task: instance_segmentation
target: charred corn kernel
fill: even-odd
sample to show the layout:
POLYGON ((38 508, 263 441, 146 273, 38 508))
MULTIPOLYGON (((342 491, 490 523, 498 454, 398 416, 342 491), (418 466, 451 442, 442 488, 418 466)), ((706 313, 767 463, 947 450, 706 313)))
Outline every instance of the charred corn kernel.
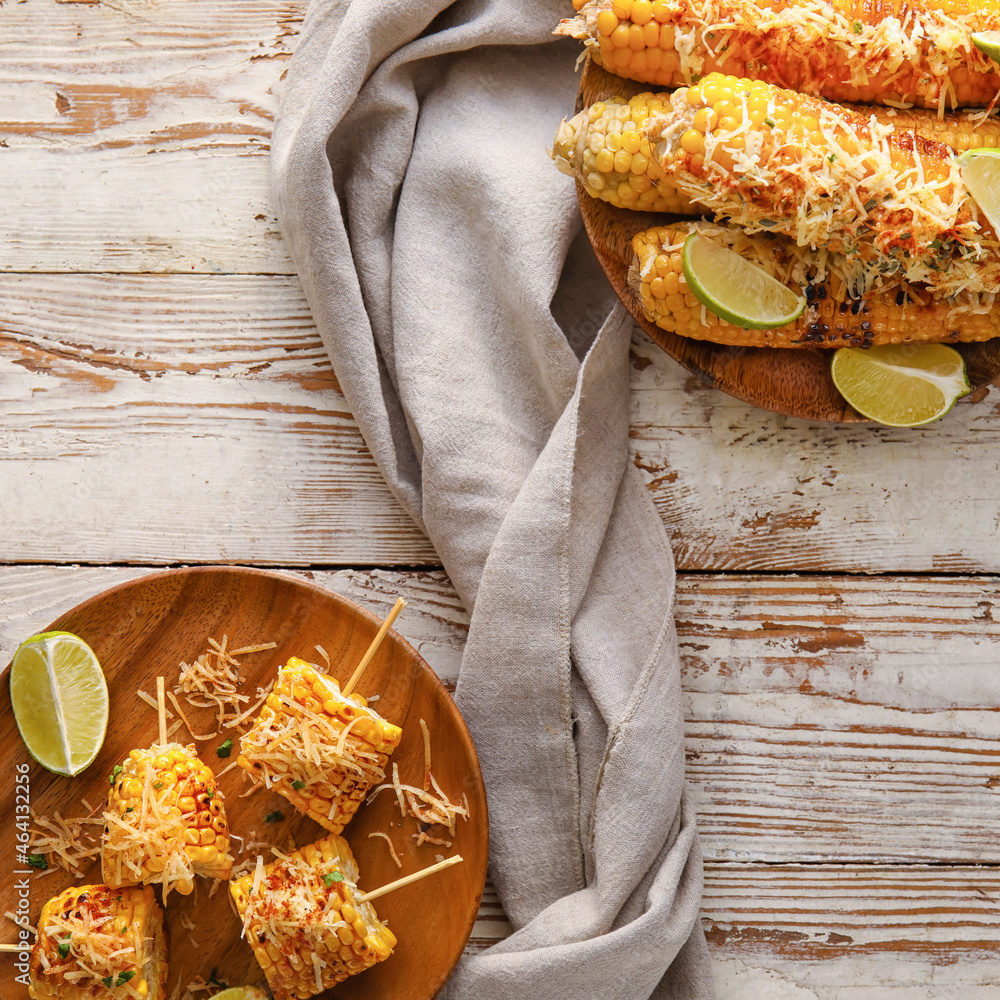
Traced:
MULTIPOLYGON (((1000 314, 991 309, 962 309, 963 304, 932 295, 927 289, 902 283, 861 296, 852 295, 849 284, 832 272, 821 282, 804 282, 808 308, 795 322, 774 330, 747 330, 728 323, 701 306, 691 292, 682 273, 681 256, 684 241, 691 231, 701 231, 717 239, 724 231, 721 227, 694 222, 666 225, 637 234, 633 240, 634 261, 629 280, 647 320, 666 331, 690 338, 741 347, 861 347, 895 343, 981 341, 1000 336, 1000 314), (645 277, 658 269, 661 256, 670 258, 670 275, 663 279, 665 297, 656 297, 645 277)), ((787 274, 799 261, 807 275, 811 271, 809 252, 796 247, 789 239, 745 235, 733 249, 775 273, 787 274)), ((790 285, 798 293, 803 287, 791 280, 790 285)), ((975 299, 966 299, 966 304, 981 306, 975 299)), ((814 265, 822 258, 813 254, 814 265)))
POLYGON ((931 140, 914 141, 914 136, 846 107, 757 82, 712 73, 701 82, 674 94, 666 111, 646 122, 644 129, 660 167, 678 189, 720 217, 749 230, 788 234, 800 245, 853 255, 875 275, 896 274, 949 293, 962 287, 978 293, 1000 292, 1000 259, 991 249, 992 233, 976 222, 953 148, 931 140), (750 95, 764 96, 775 111, 755 133, 747 111, 750 95), (702 135, 693 122, 703 108, 718 114, 718 121, 702 135), (695 147, 704 140, 704 151, 695 147))
POLYGON ((971 43, 970 33, 1000 29, 1000 3, 993 0, 974 6, 967 0, 926 0, 903 8, 893 0, 832 0, 817 18, 814 0, 723 0, 709 7, 687 0, 626 6, 607 0, 587 0, 574 6, 578 13, 558 26, 555 33, 581 39, 595 61, 613 73, 656 86, 681 86, 716 70, 756 78, 805 93, 843 101, 915 104, 937 110, 987 106, 1000 88, 1000 76, 994 63, 971 43))
POLYGON ((645 121, 663 111, 671 95, 639 94, 630 101, 617 97, 593 106, 560 125, 551 155, 559 170, 579 180, 589 195, 619 207, 649 211, 693 215, 696 211, 687 197, 680 194, 674 184, 666 179, 662 169, 650 158, 650 147, 642 132, 645 121), (598 175, 604 183, 593 183, 598 175))
POLYGON ((44 904, 38 923, 38 935, 30 955, 28 994, 34 1000, 125 1000, 133 989, 144 1000, 163 1000, 167 980, 166 941, 163 929, 163 915, 151 888, 110 888, 104 885, 72 886, 44 904))
POLYGON ((378 715, 360 695, 343 696, 337 679, 321 673, 315 666, 293 656, 281 669, 273 688, 251 730, 242 737, 238 762, 256 785, 271 788, 287 798, 292 805, 332 832, 339 834, 352 817, 372 785, 384 779, 387 760, 400 741, 401 730, 378 715))
POLYGON ((244 929, 244 934, 265 974, 275 1000, 305 1000, 388 958, 398 942, 390 930, 380 922, 371 904, 357 901, 358 866, 346 841, 337 835, 330 835, 265 866, 260 858, 257 870, 230 882, 230 892, 244 929))
POLYGON ((193 890, 195 875, 228 880, 232 867, 223 796, 218 789, 212 770, 196 756, 195 747, 170 744, 131 752, 114 778, 104 816, 105 828, 102 843, 102 870, 105 883, 114 887, 150 883, 163 884, 165 902, 171 889, 187 895, 193 890))

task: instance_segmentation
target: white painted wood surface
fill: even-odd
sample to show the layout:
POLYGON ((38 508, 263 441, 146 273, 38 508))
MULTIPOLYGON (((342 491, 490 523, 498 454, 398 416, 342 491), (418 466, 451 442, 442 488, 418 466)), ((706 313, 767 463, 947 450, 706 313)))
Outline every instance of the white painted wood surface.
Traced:
MULTIPOLYGON (((401 592, 412 601, 399 627, 449 684, 456 679, 468 620, 431 546, 391 496, 365 447, 322 350, 269 203, 266 157, 277 89, 306 5, 304 0, 120 0, 112 3, 0 0, 0 501, 0 664, 21 640, 85 597, 160 565, 222 561, 288 567, 383 613, 401 592)), ((633 343, 633 447, 683 569, 677 592, 690 775, 707 859, 704 916, 721 1000, 900 1000, 1000 998, 999 674, 1000 540, 1000 412, 996 395, 962 401, 941 424, 913 431, 815 425, 752 409, 699 384, 638 334, 633 343)), ((510 930, 489 887, 469 949, 482 949, 510 930)))

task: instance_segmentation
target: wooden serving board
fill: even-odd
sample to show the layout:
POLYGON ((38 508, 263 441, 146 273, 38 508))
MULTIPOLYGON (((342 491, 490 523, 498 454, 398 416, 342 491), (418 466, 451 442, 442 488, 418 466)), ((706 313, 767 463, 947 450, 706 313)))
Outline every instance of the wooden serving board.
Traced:
MULTIPOLYGON (((743 348, 698 341, 672 334, 651 323, 643 314, 639 301, 628 285, 627 275, 632 258, 631 240, 635 234, 653 226, 682 218, 675 215, 657 215, 620 209, 589 196, 578 181, 578 200, 583 221, 596 255, 612 287, 633 318, 658 346, 708 385, 763 408, 796 417, 835 422, 867 422, 839 395, 828 372, 832 351, 818 348, 743 348)), ((587 59, 582 72, 576 110, 617 95, 628 98, 649 89, 649 85, 619 78, 587 59)), ((973 391, 987 385, 1000 375, 1000 338, 983 343, 954 345, 965 359, 973 391)))
MULTIPOLYGON (((83 798, 102 810, 108 796, 110 771, 132 748, 148 746, 157 739, 156 711, 135 696, 138 688, 154 694, 157 673, 165 676, 168 689, 177 680, 179 664, 205 652, 208 637, 228 636, 230 648, 273 640, 276 648, 240 657, 244 691, 255 700, 257 687, 268 683, 292 654, 323 663, 313 644, 324 646, 342 683, 349 677, 381 624, 377 618, 341 596, 286 575, 240 568, 208 567, 163 572, 128 582, 88 600, 58 619, 52 626, 79 634, 94 648, 103 667, 110 692, 110 720, 106 740, 95 762, 81 776, 66 778, 51 774, 31 759, 15 726, 6 677, 0 683, 0 744, 7 776, 0 795, 0 855, 6 863, 0 881, 0 911, 25 912, 34 925, 44 902, 70 885, 101 882, 99 858, 77 879, 60 869, 40 874, 19 861, 18 826, 25 805, 40 815, 84 816, 83 798)), ((345 832, 359 863, 363 891, 433 864, 437 855, 462 854, 465 862, 376 900, 374 906, 400 941, 391 958, 327 993, 338 1000, 378 997, 387 1000, 428 1000, 436 994, 463 950, 476 916, 486 874, 488 827, 485 794, 473 744, 458 712, 438 678, 410 645, 390 631, 358 685, 359 694, 381 696, 373 707, 404 730, 394 757, 403 782, 419 783, 423 773, 423 743, 418 719, 424 718, 431 733, 434 777, 454 802, 467 796, 471 819, 459 822, 452 848, 415 844, 416 821, 400 817, 394 794, 386 790, 362 808, 345 832), (382 837, 368 838, 374 830, 388 833, 403 864, 397 870, 382 837)), ((235 985, 265 983, 222 884, 210 897, 211 882, 200 878, 192 896, 170 895, 165 917, 170 941, 168 993, 201 977, 235 985)), ((234 768, 220 778, 231 831, 247 840, 266 841, 284 850, 324 837, 324 829, 298 813, 277 793, 261 790, 247 796, 240 768, 234 768), (283 818, 268 824, 265 817, 278 811, 283 818)), ((198 745, 199 754, 217 773, 237 758, 238 732, 227 730, 198 745), (233 755, 221 760, 214 751, 232 735, 233 755)), ((20 963, 27 955, 1 954, 0 961, 1 1000, 26 1000, 28 994, 20 963)), ((189 708, 180 702, 198 734, 214 731, 213 710, 189 708)), ((239 854, 239 840, 230 847, 238 862, 261 852, 267 862, 274 858, 267 847, 239 854)), ((0 941, 17 942, 18 929, 7 919, 0 941)), ((171 739, 191 743, 182 728, 171 739)))

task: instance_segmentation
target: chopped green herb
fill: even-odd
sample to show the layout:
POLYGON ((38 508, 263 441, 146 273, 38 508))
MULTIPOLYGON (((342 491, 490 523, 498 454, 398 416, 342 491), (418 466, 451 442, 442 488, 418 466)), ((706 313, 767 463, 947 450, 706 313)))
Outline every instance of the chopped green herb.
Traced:
POLYGON ((692 75, 691 80, 694 85, 700 82, 702 78, 701 74, 696 73, 692 75))
POLYGON ((27 864, 32 867, 43 871, 49 868, 48 862, 44 854, 29 854, 26 859, 27 864))
POLYGON ((136 970, 128 970, 120 973, 115 984, 116 988, 120 986, 132 979, 136 974, 136 970))
POLYGON ((57 947, 57 950, 60 958, 66 958, 69 954, 71 935, 67 935, 62 938, 57 947))
POLYGON ((942 249, 943 243, 938 239, 934 239, 930 244, 931 249, 938 250, 942 249))
POLYGON ((159 790, 163 788, 164 787, 162 782, 156 782, 152 785, 154 789, 159 790))
POLYGON ((291 787, 296 790, 301 790, 305 788, 305 782, 298 780, 296 780, 291 782, 291 787))
POLYGON ((877 204, 877 199, 873 198, 867 201, 864 206, 864 210, 867 212, 872 210, 877 204))
POLYGON ((210 791, 206 793, 206 801, 211 801, 214 797, 215 793, 214 791, 210 791))
POLYGON ((764 124, 765 124, 772 128, 776 128, 776 122, 769 117, 765 119, 764 124))
POLYGON ((127 806, 125 812, 128 813, 134 811, 134 807, 130 806, 128 808, 127 806))
POLYGON ((123 771, 123 765, 115 765, 111 774, 109 777, 109 784, 113 786, 115 783, 118 777, 123 771))
POLYGON ((114 976, 109 976, 101 979, 101 981, 107 988, 111 988, 114 980, 114 976))
POLYGON ((274 823, 283 820, 283 814, 280 810, 276 810, 266 815, 264 819, 266 823, 274 823))
POLYGON ((123 934, 127 933, 128 928, 127 924, 123 924, 121 932, 123 934))
POLYGON ((863 26, 862 22, 858 21, 854 21, 852 27, 854 34, 861 34, 863 30, 863 26))
POLYGON ((231 754, 233 743, 232 738, 229 738, 216 749, 217 756, 221 758, 228 758, 231 754))
POLYGON ((827 158, 830 163, 834 163, 836 161, 837 157, 835 153, 831 153, 827 158))
POLYGON ((345 877, 339 872, 334 870, 334 872, 327 874, 322 877, 324 884, 329 888, 335 883, 343 881, 345 877))
POLYGON ((900 235, 900 239, 905 240, 912 238, 912 233, 910 232, 905 232, 900 235))

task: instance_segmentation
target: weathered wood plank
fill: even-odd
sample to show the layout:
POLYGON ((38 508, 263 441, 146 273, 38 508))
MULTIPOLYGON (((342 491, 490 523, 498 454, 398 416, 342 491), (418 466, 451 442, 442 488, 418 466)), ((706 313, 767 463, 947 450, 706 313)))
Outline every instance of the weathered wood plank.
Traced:
MULTIPOLYGON (((0 555, 6 561, 162 562, 241 561, 268 564, 420 564, 437 560, 429 544, 391 498, 338 389, 296 278, 279 276, 7 274, 0 276, 0 555)), ((812 425, 759 411, 697 384, 639 333, 633 344, 633 447, 673 542, 679 568, 690 570, 1000 571, 1000 497, 993 487, 1000 476, 1000 412, 992 398, 977 404, 961 401, 939 425, 913 431, 812 425)))
POLYGON ((0 275, 0 558, 6 561, 105 562, 243 561, 257 563, 423 563, 437 560, 431 545, 390 495, 347 409, 295 278, 268 277, 0 275))
MULTIPOLYGON (((981 625, 1000 603, 1000 578, 867 580, 847 577, 726 578, 681 575, 676 610, 682 655, 689 779, 697 798, 703 847, 709 860, 1000 863, 995 831, 1000 820, 1000 680, 995 667, 1000 651, 1000 632, 981 625)), ((384 615, 400 593, 410 601, 398 627, 450 686, 456 680, 468 619, 446 576, 440 572, 344 570, 307 573, 308 577, 384 615)), ((6 661, 18 641, 40 629, 82 598, 146 571, 139 568, 66 568, 25 566, 0 568, 0 661, 6 661)))
POLYGON ((1000 872, 996 868, 835 866, 707 866, 703 920, 713 957, 719 1000, 884 1000, 969 1000, 993 1000, 1000 980, 1000 872))
POLYGON ((305 0, 252 0, 248 3, 171 0, 90 4, 27 0, 0 9, 0 190, 5 191, 0 270, 38 270, 288 272, 292 269, 269 204, 267 160, 275 102, 273 91, 292 52, 305 0))

